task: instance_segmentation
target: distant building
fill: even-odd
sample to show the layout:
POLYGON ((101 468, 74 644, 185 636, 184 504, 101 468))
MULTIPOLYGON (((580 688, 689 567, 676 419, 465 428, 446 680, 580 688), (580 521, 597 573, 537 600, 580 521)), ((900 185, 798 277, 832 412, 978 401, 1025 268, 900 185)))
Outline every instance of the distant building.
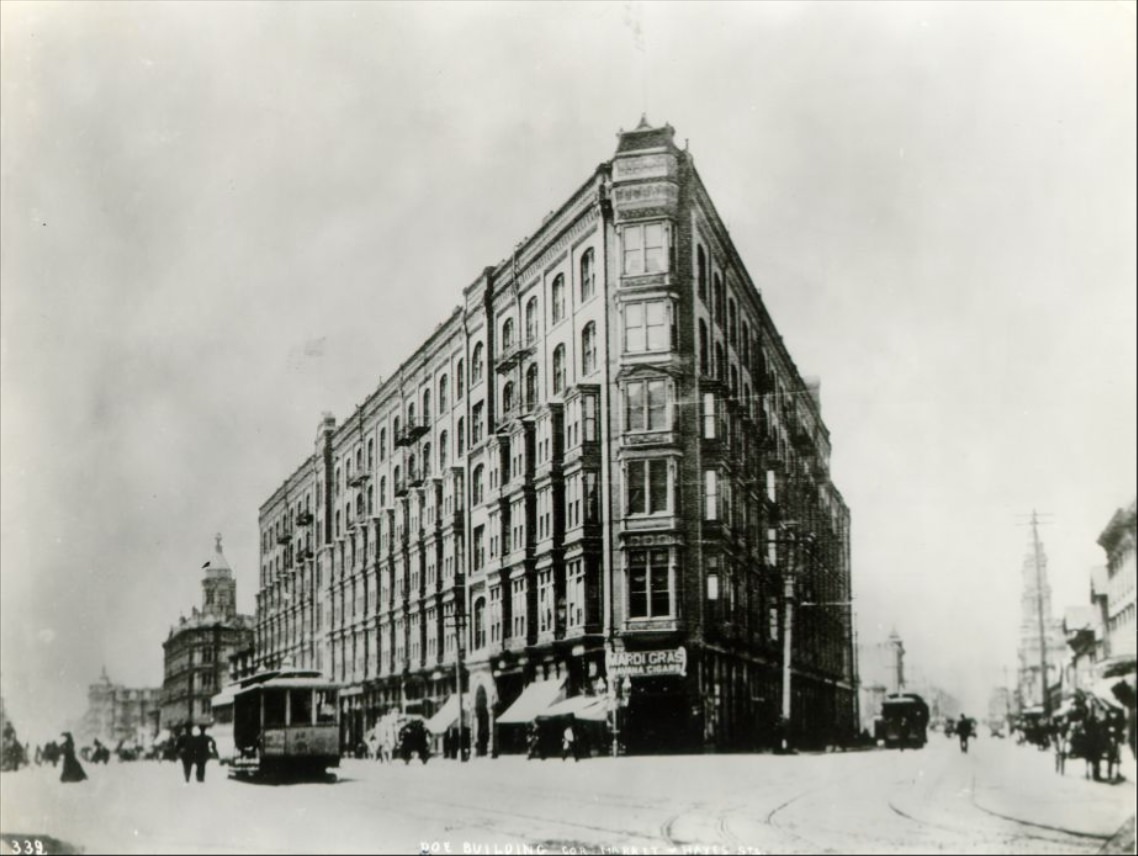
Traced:
POLYGON ((1068 659, 1068 651, 1061 621, 1055 619, 1052 614, 1051 591, 1047 574, 1047 558, 1041 546, 1034 543, 1034 538, 1022 565, 1021 621, 1018 655, 1017 701, 1021 709, 1042 706, 1044 702, 1042 671, 1044 659, 1046 660, 1047 684, 1053 700, 1060 685, 1063 668, 1068 659))
POLYGON ((81 721, 75 736, 80 742, 87 743, 98 739, 113 749, 119 742, 146 744, 152 742, 158 735, 161 698, 161 688, 133 689, 111 682, 104 667, 98 682, 88 686, 88 708, 81 721))
POLYGON ((1133 662, 1136 652, 1136 557, 1135 553, 1136 533, 1136 506, 1134 502, 1126 509, 1119 509, 1113 516, 1099 537, 1098 542, 1107 555, 1107 576, 1106 657, 1115 660, 1129 659, 1133 662))
POLYGON ((170 730, 189 724, 208 724, 212 722, 210 698, 229 682, 230 656, 235 652, 251 648, 253 639, 253 618, 236 612, 236 584, 230 567, 222 552, 221 535, 217 535, 215 555, 205 566, 206 574, 202 581, 203 601, 201 611, 196 606, 189 618, 182 617, 164 642, 164 680, 162 692, 161 727, 170 730))
POLYGON ((900 692, 905 687, 904 668, 904 657, 905 651, 901 637, 894 628, 887 640, 876 643, 863 643, 858 645, 859 701, 859 729, 873 736, 875 718, 880 715, 885 696, 891 693, 900 692))
POLYGON ((1064 695, 1077 690, 1090 691, 1094 682, 1094 665, 1098 657, 1099 644, 1102 637, 1102 627, 1098 621, 1095 608, 1089 604, 1085 605, 1066 607, 1062 623, 1064 635, 1068 646, 1068 655, 1063 672, 1064 695))

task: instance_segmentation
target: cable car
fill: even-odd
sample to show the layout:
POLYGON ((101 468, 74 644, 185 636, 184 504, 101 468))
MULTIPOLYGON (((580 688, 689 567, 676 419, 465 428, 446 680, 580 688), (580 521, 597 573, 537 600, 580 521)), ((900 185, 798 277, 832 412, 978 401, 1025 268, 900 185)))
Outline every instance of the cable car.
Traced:
POLYGON ((339 767, 339 686, 325 679, 319 671, 287 668, 262 672, 232 685, 214 697, 215 737, 221 758, 228 759, 233 773, 321 775, 328 767, 339 767))
POLYGON ((927 741, 927 729, 929 721, 929 709, 922 697, 914 693, 894 693, 886 696, 883 702, 881 717, 881 735, 887 748, 898 747, 922 748, 927 741))

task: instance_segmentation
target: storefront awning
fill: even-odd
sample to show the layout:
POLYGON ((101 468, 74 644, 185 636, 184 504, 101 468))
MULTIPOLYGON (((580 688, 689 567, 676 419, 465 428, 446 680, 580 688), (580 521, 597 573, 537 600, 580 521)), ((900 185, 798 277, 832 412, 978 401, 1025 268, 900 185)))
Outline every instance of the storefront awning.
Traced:
POLYGON ((554 703, 539 716, 555 717, 571 715, 579 720, 606 721, 608 717, 608 708, 605 698, 593 696, 575 696, 554 703))
POLYGON ((452 694, 442 706, 425 724, 427 730, 435 734, 440 734, 457 725, 459 712, 457 695, 452 694))
POLYGON ((500 724, 517 724, 530 722, 540 715, 544 714, 547 709, 561 698, 564 688, 564 678, 534 682, 527 686, 518 698, 496 721, 500 724))

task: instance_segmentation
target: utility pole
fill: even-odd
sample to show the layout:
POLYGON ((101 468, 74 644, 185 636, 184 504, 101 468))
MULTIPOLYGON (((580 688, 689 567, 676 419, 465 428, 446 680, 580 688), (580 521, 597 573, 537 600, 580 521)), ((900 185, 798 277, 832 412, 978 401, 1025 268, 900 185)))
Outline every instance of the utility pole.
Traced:
POLYGON ((1040 649, 1042 702, 1045 719, 1050 720, 1050 702, 1049 693, 1045 627, 1043 607, 1043 585, 1037 515, 1033 508, 1031 524, 1032 528, 1036 577, 1036 591, 1040 649))

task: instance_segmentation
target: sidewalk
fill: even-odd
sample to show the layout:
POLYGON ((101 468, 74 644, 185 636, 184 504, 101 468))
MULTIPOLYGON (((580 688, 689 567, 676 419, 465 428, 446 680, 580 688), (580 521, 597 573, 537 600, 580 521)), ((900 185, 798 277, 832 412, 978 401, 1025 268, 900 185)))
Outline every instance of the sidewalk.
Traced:
POLYGON ((1064 776, 1055 771, 1053 752, 1008 743, 993 757, 985 758, 982 766, 977 769, 972 799, 976 806, 994 815, 1036 826, 1106 840, 1112 837, 1135 813, 1135 762, 1128 749, 1122 765, 1123 781, 1114 784, 1085 779, 1082 759, 1068 759, 1064 776))

